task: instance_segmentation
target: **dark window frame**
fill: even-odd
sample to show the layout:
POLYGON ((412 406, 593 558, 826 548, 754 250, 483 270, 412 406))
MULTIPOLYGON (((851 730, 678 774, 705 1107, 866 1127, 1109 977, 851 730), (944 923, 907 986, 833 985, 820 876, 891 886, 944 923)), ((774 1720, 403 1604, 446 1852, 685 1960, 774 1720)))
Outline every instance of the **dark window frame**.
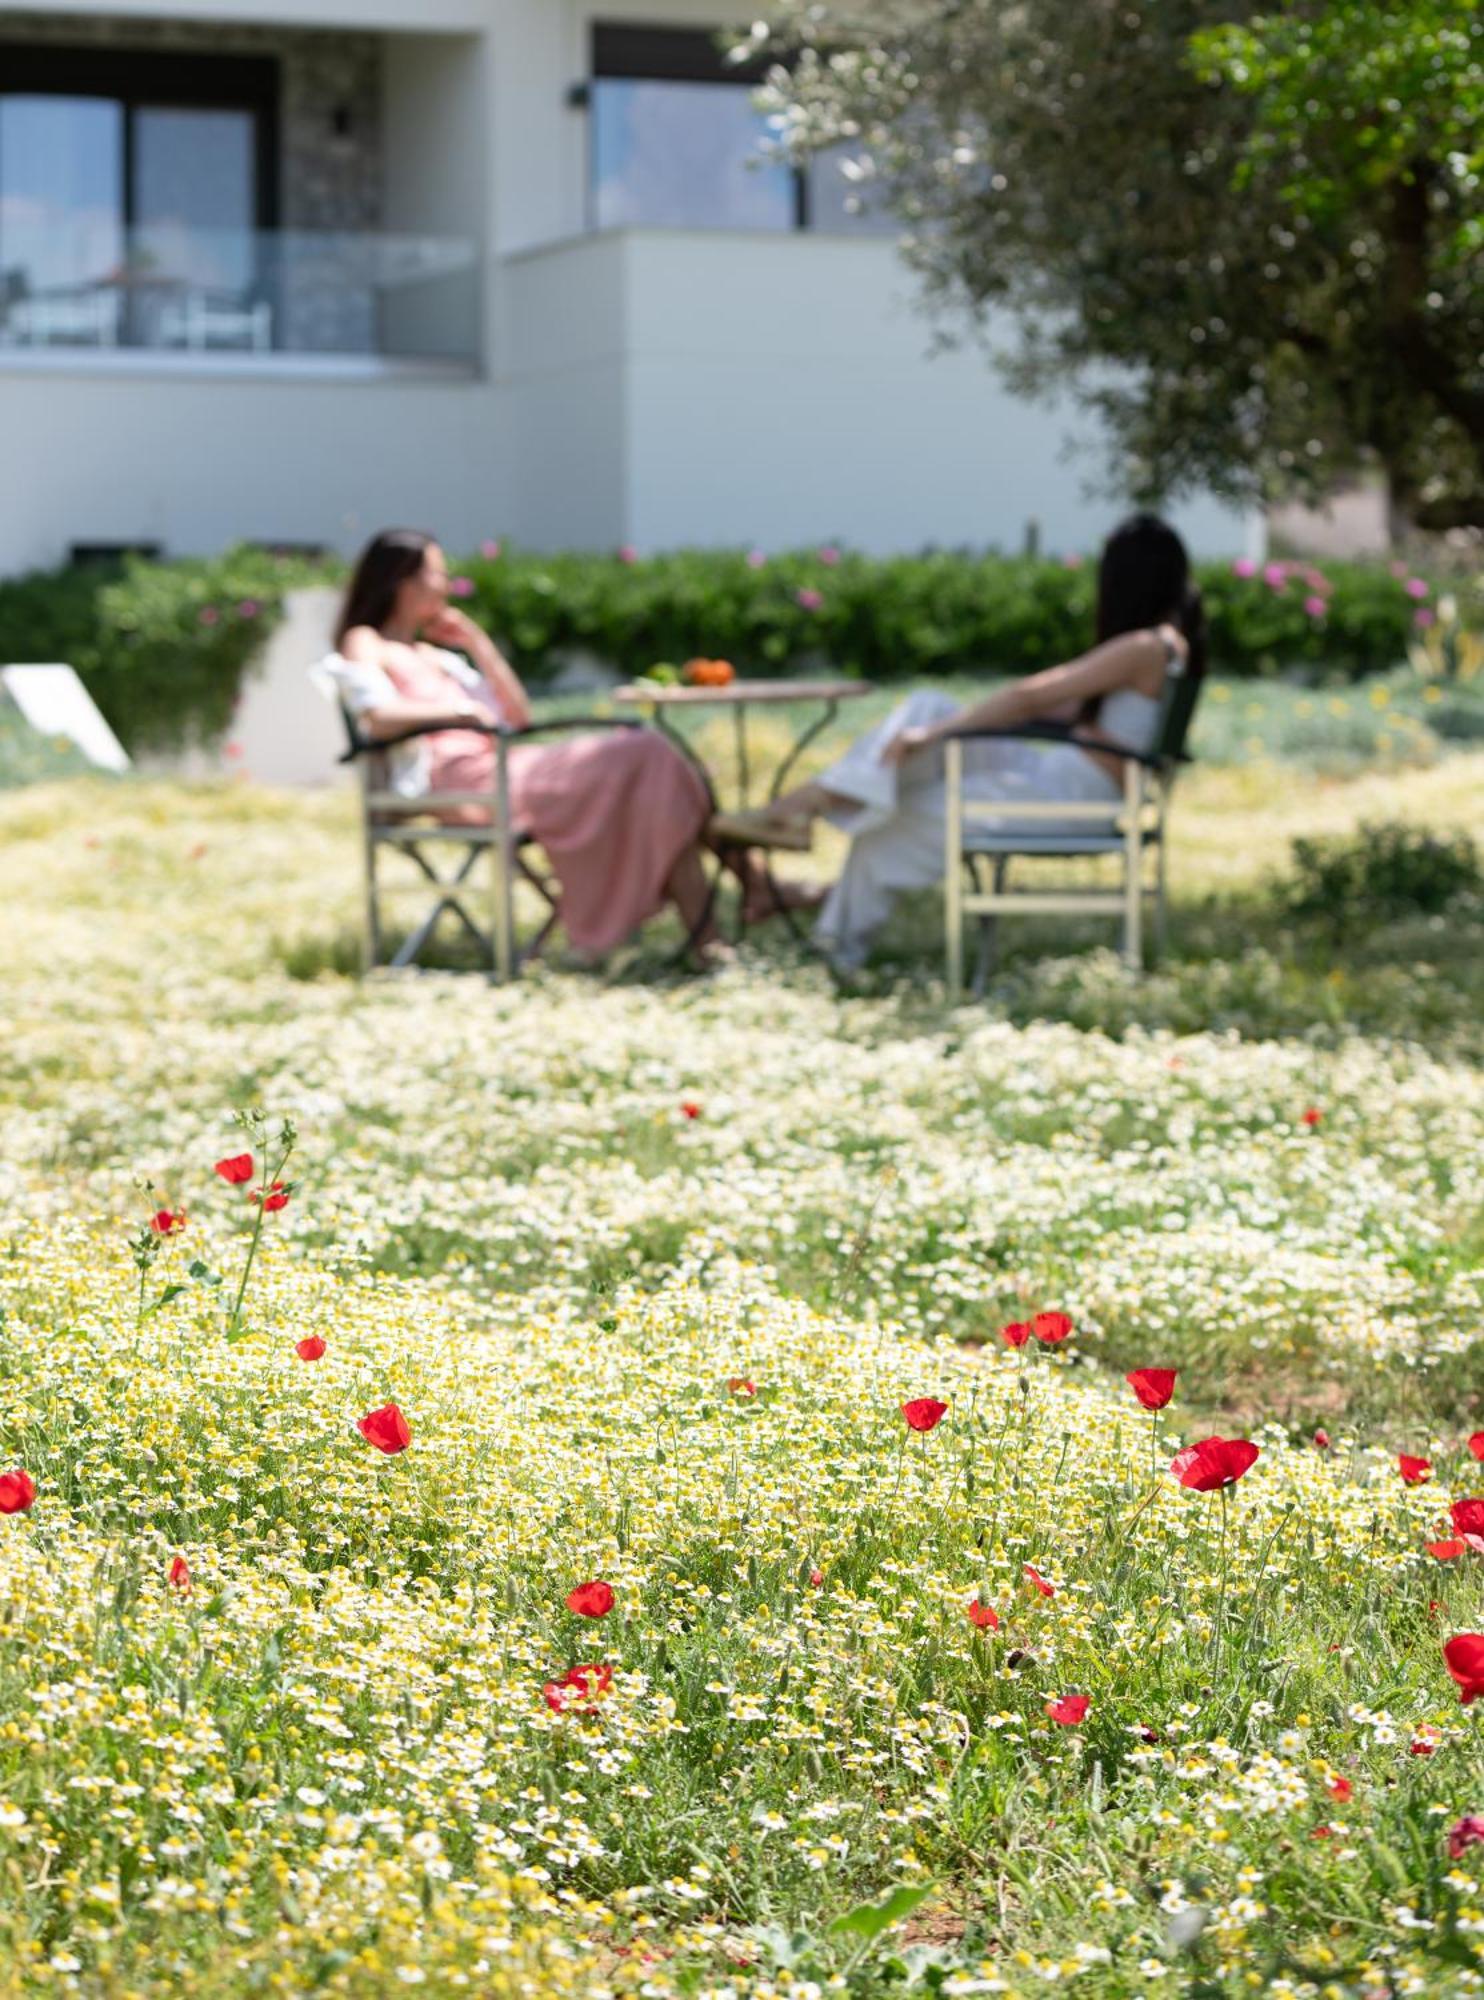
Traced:
POLYGON ((0 95, 46 95, 105 99, 122 106, 121 223, 126 231, 135 226, 134 119, 140 108, 243 110, 253 116, 255 140, 255 228, 268 231, 278 227, 280 190, 279 145, 280 66, 275 57, 231 57, 41 43, 0 43, 0 95))
MULTIPOLYGON (((773 59, 759 56, 740 63, 729 62, 711 30, 688 26, 594 21, 590 28, 589 81, 579 100, 589 114, 585 128, 584 209, 586 229, 595 230, 591 104, 591 85, 612 80, 699 83, 735 86, 762 83, 773 59)), ((808 180, 805 171, 793 168, 794 212, 790 234, 811 228, 808 180)))

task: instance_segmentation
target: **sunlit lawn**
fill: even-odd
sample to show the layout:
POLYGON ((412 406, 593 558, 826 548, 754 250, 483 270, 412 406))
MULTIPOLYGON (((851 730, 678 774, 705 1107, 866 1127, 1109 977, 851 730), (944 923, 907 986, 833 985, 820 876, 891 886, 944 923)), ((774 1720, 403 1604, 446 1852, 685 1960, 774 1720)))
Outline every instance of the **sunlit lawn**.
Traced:
POLYGON ((962 1993, 1432 1995, 1480 1991, 1484 1888, 1463 1815, 1484 1811, 1484 1756, 1441 1647, 1484 1623, 1475 1553, 1454 1549, 1450 1504, 1484 1491, 1467 1439, 1484 1425, 1484 978, 1477 908, 1333 933, 1283 916, 1272 891, 1295 836, 1390 820, 1484 832, 1484 752, 1397 741, 1318 761, 1294 741, 1298 695, 1261 693, 1264 715, 1220 719, 1176 796, 1171 954, 1139 981, 1116 965, 1109 930, 1025 928, 981 1003, 944 1007, 937 903, 905 909, 861 984, 843 992, 787 933, 754 932, 735 971, 688 975, 666 924, 599 976, 543 966, 513 989, 453 971, 355 981, 360 866, 351 796, 70 780, 0 794, 0 884, 11 942, 0 1053, 0 1470, 27 1469, 35 1505, 0 1519, 0 1993, 682 1995, 962 1993), (247 1144, 230 1113, 248 1105, 299 1124, 288 1206, 267 1217, 240 1341, 225 1335, 255 1211, 212 1167, 247 1144), (1186 1490, 1167 1471, 1177 1447, 1212 1433, 1254 1440, 1261 1455, 1227 1496, 1186 1490), (1008 1348, 999 1328, 1054 1307, 1076 1325, 1065 1344, 1008 1348), (141 1283, 127 1245, 160 1206, 186 1214, 141 1283), (1171 1406, 1151 1417, 1120 1378, 1150 1365, 1179 1371, 1171 1406), (412 1445, 383 1456, 355 1420, 396 1402, 412 1445), (592 1579, 613 1587, 612 1612, 583 1620, 564 1601, 592 1579), (948 1406, 931 1432, 909 1433, 899 1405, 928 1396, 948 1406), (1424 1483, 1404 1484, 1396 1453, 1431 1461, 1424 1483))

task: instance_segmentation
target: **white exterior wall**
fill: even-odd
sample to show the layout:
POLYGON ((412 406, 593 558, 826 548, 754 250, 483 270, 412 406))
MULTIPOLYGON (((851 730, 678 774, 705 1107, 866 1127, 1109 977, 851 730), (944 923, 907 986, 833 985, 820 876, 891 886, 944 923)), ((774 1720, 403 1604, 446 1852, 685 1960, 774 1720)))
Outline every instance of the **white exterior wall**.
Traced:
MULTIPOLYGON (((237 537, 355 546, 373 528, 395 520, 428 524, 456 551, 494 534, 545 547, 757 542, 772 547, 832 537, 881 552, 932 543, 1017 546, 1032 515, 1049 550, 1093 547, 1116 510, 1080 490, 1101 461, 1082 417, 1012 400, 974 349, 929 359, 930 326, 911 304, 912 282, 883 239, 640 230, 584 239, 587 125, 565 96, 586 75, 593 18, 712 24, 727 11, 698 0, 284 0, 63 0, 55 11, 386 30, 383 227, 472 239, 484 256, 482 349, 473 368, 401 367, 327 358, 0 352, 0 420, 8 477, 0 486, 0 572, 60 561, 72 542, 153 540, 172 552, 208 552, 237 537), (1061 455, 1069 434, 1082 442, 1075 461, 1061 455)), ((1201 504, 1178 513, 1194 547, 1211 552, 1253 548, 1256 526, 1228 510, 1201 504)))

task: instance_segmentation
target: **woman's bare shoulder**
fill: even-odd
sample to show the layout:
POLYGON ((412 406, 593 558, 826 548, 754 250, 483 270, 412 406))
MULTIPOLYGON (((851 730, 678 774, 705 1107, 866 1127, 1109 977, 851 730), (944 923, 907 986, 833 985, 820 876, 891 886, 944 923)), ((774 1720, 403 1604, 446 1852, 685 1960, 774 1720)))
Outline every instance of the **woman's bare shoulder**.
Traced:
POLYGON ((356 662, 380 664, 384 656, 387 642, 373 626, 363 624, 350 628, 341 639, 339 649, 342 657, 356 662))

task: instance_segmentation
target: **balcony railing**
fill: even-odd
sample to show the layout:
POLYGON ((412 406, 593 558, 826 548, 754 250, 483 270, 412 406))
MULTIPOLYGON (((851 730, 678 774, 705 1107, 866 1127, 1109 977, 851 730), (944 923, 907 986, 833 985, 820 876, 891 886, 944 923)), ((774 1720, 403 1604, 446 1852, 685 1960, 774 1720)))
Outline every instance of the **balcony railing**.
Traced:
POLYGON ((103 354, 125 350, 185 355, 346 356, 476 363, 480 349, 480 258, 469 240, 370 232, 140 230, 100 245, 96 225, 50 230, 26 243, 0 238, 0 349, 103 354))

